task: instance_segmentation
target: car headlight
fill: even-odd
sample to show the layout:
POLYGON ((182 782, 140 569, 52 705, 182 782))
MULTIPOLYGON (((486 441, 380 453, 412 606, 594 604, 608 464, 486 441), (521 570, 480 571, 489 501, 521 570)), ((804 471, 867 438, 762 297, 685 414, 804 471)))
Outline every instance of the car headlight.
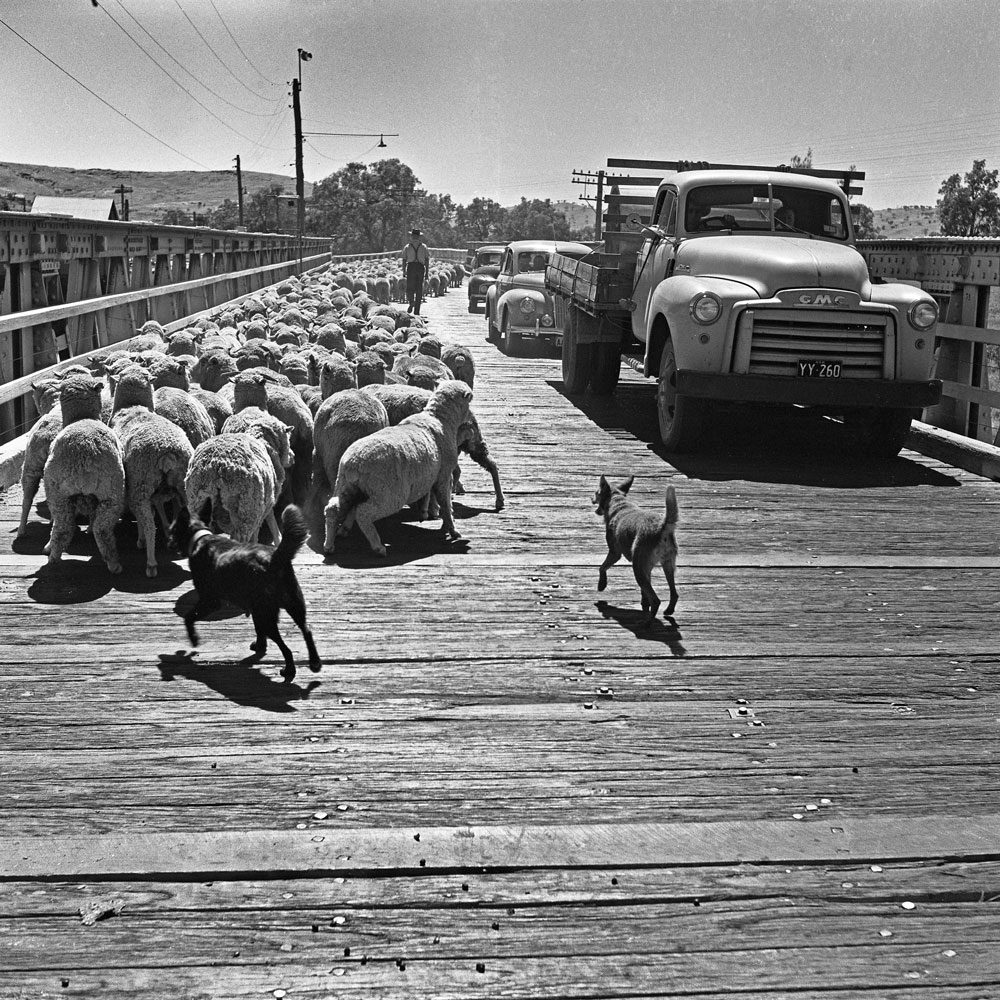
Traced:
POLYGON ((718 296, 710 292, 700 292, 691 299, 689 306, 690 312, 695 321, 706 325, 714 323, 722 313, 722 304, 718 296))
POLYGON ((552 316, 546 313, 541 319, 541 324, 546 327, 550 327, 554 325, 554 321, 552 316))
POLYGON ((908 312, 908 320, 915 329, 926 330, 934 325, 938 317, 938 310, 935 302, 923 300, 915 303, 910 308, 908 312))
POLYGON ((535 307, 534 300, 529 297, 523 297, 519 303, 519 310, 525 315, 529 315, 533 313, 535 307))

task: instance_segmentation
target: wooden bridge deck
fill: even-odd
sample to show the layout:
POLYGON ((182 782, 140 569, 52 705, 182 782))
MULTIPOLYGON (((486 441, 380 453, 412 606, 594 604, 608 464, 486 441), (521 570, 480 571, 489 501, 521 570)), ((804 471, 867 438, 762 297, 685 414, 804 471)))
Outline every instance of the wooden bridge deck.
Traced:
POLYGON ((242 616, 205 624, 198 654, 190 657, 174 607, 190 590, 184 561, 163 562, 158 579, 146 580, 139 554, 126 546, 126 574, 112 580, 81 539, 55 573, 43 567, 44 523, 13 547, 20 495, 0 497, 0 635, 0 997, 162 997, 762 997, 969 1000, 1000 997, 1000 762, 996 612, 1000 587, 999 487, 912 453, 880 469, 853 467, 833 428, 794 415, 743 421, 731 429, 731 448, 671 465, 654 449, 653 385, 628 370, 615 402, 566 398, 555 359, 507 359, 483 341, 483 318, 466 315, 464 290, 427 304, 436 332, 472 345, 478 366, 475 407, 501 469, 509 506, 495 514, 488 477, 469 465, 459 511, 468 546, 446 547, 433 524, 389 523, 390 560, 378 564, 357 545, 334 567, 307 551, 297 563, 325 668, 282 686, 273 655, 258 667, 239 664, 252 634, 242 616), (658 508, 667 481, 677 484, 682 514, 677 627, 638 628, 638 595, 628 567, 614 568, 601 605, 595 588, 604 535, 590 501, 599 473, 638 476, 632 495, 658 508), (89 927, 77 911, 93 903, 115 912, 89 927))

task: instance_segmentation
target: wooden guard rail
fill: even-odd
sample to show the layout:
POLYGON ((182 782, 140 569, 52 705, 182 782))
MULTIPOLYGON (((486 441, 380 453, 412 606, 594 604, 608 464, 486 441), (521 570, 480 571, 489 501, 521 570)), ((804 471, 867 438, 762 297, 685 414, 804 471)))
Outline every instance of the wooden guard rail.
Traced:
POLYGON ((139 223, 104 222, 0 211, 0 441, 8 440, 27 429, 35 417, 29 383, 52 366, 128 339, 146 320, 153 319, 165 324, 251 292, 330 258, 330 240, 139 223))
POLYGON ((936 329, 936 377, 943 379, 944 393, 941 402, 925 411, 924 420, 931 425, 992 445, 1000 445, 1000 328, 1000 301, 994 301, 991 309, 991 290, 1000 285, 1000 240, 939 237, 915 239, 860 241, 859 246, 873 278, 918 284, 938 299, 942 317, 936 329))

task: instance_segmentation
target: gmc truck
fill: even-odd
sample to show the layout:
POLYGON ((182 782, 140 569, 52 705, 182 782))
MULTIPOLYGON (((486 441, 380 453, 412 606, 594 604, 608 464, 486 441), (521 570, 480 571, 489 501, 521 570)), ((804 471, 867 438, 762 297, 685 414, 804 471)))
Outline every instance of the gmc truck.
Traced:
POLYGON ((638 354, 633 367, 658 380, 657 401, 660 435, 665 448, 675 451, 696 450, 721 404, 795 404, 819 408, 856 428, 865 451, 883 456, 895 455, 903 445, 912 418, 940 399, 941 382, 932 378, 937 303, 927 292, 906 284, 873 284, 855 240, 847 189, 812 171, 779 168, 685 168, 677 163, 678 172, 660 182, 637 249, 616 254, 595 253, 580 260, 553 257, 545 279, 563 313, 562 373, 567 392, 612 392, 618 380, 623 349, 638 354))

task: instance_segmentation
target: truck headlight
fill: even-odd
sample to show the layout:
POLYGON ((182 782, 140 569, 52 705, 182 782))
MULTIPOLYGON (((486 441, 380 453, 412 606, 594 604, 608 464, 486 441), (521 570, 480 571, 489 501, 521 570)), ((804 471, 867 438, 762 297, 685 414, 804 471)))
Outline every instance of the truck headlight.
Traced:
POLYGON ((915 329, 926 330, 934 325, 938 317, 938 310, 935 302, 925 300, 917 302, 911 306, 908 312, 908 320, 915 329))
POLYGON ((554 322, 553 317, 548 314, 544 314, 541 319, 541 325, 547 327, 553 326, 554 322))
POLYGON ((534 311, 534 300, 529 297, 523 297, 519 303, 519 310, 525 315, 531 315, 534 311))
POLYGON ((706 325, 714 323, 722 313, 722 304, 718 296, 710 292, 700 292, 692 298, 689 306, 692 317, 698 322, 706 325))

